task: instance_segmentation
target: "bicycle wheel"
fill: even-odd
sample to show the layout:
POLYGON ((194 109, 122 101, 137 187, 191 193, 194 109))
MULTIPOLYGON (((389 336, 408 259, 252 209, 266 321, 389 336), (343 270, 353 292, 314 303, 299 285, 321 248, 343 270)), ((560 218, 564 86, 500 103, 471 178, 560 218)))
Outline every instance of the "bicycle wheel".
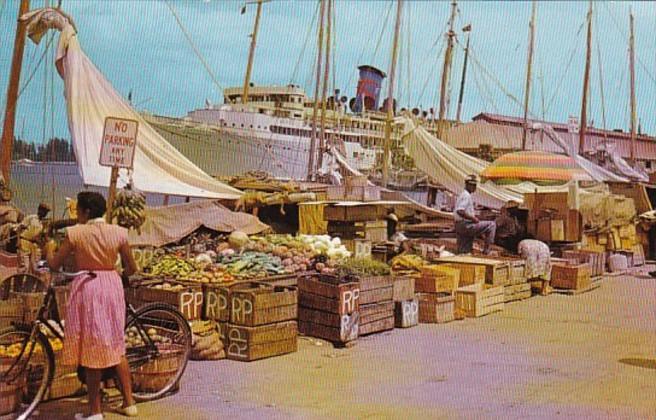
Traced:
POLYGON ((152 303, 141 307, 134 316, 130 317, 126 325, 126 351, 132 377, 134 398, 141 402, 160 398, 175 388, 186 368, 190 353, 192 337, 189 325, 181 313, 171 306, 163 303, 152 303))
POLYGON ((30 340, 30 331, 17 329, 13 327, 9 327, 0 331, 0 384, 18 387, 18 395, 16 415, 19 420, 27 419, 43 399, 53 379, 55 367, 54 355, 51 347, 46 337, 40 332, 36 334, 34 340, 30 340))

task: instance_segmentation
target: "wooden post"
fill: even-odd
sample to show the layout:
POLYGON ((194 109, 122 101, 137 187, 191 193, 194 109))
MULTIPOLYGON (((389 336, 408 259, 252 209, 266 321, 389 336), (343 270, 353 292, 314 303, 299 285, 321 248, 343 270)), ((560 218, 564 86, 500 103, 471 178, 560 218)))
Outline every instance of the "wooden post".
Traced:
POLYGON ((325 64, 324 76, 322 89, 321 120, 319 148, 319 152, 317 160, 317 166, 320 170, 322 166, 323 160, 323 155, 325 147, 325 143, 326 99, 329 80, 330 68, 331 35, 332 18, 331 20, 332 12, 332 0, 327 0, 328 4, 326 40, 326 48, 325 55, 326 59, 325 64))
POLYGON ((535 21, 537 2, 533 0, 532 5, 532 11, 531 16, 529 38, 528 53, 525 91, 524 104, 524 115, 522 141, 522 150, 526 150, 527 132, 527 121, 530 97, 531 75, 533 56, 534 39, 535 29, 535 21))
POLYGON ((449 81, 448 78, 450 72, 454 39, 455 35, 454 28, 454 23, 457 11, 457 2, 453 0, 451 14, 449 22, 449 28, 448 37, 441 80, 440 97, 439 118, 440 124, 438 124, 438 132, 440 136, 442 135, 441 124, 446 116, 447 110, 446 98, 447 96, 447 89, 449 81))
MULTIPOLYGON (((11 165, 13 152, 15 119, 16 117, 16 105, 18 98, 18 93, 24 50, 26 34, 26 23, 18 20, 15 40, 7 92, 5 115, 2 134, 2 146, 1 165, 2 175, 8 187, 10 180, 11 165)), ((29 0, 21 0, 18 16, 20 17, 29 11, 30 5, 29 0)))
POLYGON ((316 136, 319 89, 321 72, 323 40, 323 30, 325 11, 325 0, 321 0, 318 36, 318 49, 316 75, 313 110, 310 150, 308 165, 308 180, 313 180, 315 173, 316 136))
POLYGON ((463 32, 467 32, 467 40, 465 50, 465 54, 463 66, 458 102, 456 117, 456 121, 460 121, 461 109, 463 100, 465 83, 468 60, 469 49, 470 41, 470 37, 471 25, 467 25, 467 26, 463 28, 463 32))
POLYGON ((390 69, 390 76, 388 88, 387 109, 387 113, 385 131, 384 151, 382 173, 382 183, 383 187, 387 187, 388 177, 388 172, 391 144, 392 122, 394 115, 393 103, 394 101, 394 90, 396 66, 398 51, 398 44, 403 4, 403 0, 397 0, 397 12, 394 35, 392 53, 392 57, 390 69))
POLYGON ((589 80, 592 36, 592 1, 590 0, 589 4, 587 32, 586 63, 585 67, 582 99, 579 135, 579 155, 583 153, 584 149, 587 124, 587 105, 589 86, 589 80))
POLYGON ((635 86, 635 54, 634 47, 635 49, 634 40, 634 17, 632 11, 630 13, 630 78, 631 84, 630 89, 631 119, 631 123, 630 127, 631 131, 630 146, 630 161, 633 166, 635 166, 635 152, 636 130, 636 109, 635 86))
POLYGON ((259 23, 261 14, 262 4, 262 0, 257 0, 257 7, 256 16, 255 20, 253 33, 251 35, 251 42, 250 46, 247 66, 242 95, 242 103, 247 105, 249 91, 252 66, 254 58, 254 54, 256 45, 256 40, 259 27, 259 23))
POLYGON ((116 194, 117 181, 118 177, 118 167, 112 167, 111 171, 110 180, 109 190, 107 204, 106 219, 107 223, 111 223, 112 219, 112 214, 113 206, 116 194))

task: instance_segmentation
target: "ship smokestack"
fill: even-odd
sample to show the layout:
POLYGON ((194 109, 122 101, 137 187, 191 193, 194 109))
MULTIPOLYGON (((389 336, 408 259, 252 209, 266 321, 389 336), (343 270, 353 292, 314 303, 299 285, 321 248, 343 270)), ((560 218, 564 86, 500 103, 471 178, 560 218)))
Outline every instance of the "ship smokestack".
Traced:
POLYGON ((359 79, 357 87, 356 102, 355 100, 354 112, 359 113, 365 110, 377 110, 379 106, 379 102, 381 89, 382 81, 386 76, 384 72, 372 66, 366 65, 358 66, 359 72, 359 79))

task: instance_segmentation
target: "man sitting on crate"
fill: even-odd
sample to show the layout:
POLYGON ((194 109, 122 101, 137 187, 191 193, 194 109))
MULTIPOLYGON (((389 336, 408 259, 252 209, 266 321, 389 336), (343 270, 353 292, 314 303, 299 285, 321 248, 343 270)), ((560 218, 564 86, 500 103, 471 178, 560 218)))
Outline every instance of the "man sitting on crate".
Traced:
POLYGON ((474 240, 478 237, 485 236, 485 241, 484 254, 488 255, 491 250, 491 246, 494 242, 496 229, 496 224, 492 221, 481 221, 475 216, 472 194, 476 191, 478 182, 476 175, 471 175, 466 178, 465 185, 465 189, 458 198, 454 210, 455 230, 457 241, 458 254, 467 254, 472 252, 474 240))

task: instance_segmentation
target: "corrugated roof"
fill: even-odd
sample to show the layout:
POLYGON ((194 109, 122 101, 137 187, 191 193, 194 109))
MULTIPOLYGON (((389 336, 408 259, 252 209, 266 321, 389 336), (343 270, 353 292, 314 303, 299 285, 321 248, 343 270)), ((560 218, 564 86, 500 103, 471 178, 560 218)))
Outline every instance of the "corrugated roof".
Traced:
MULTIPOLYGON (((443 136, 446 143, 458 149, 477 149, 482 145, 491 145, 494 149, 511 150, 520 150, 522 146, 522 139, 523 131, 521 127, 508 126, 493 124, 481 121, 473 121, 475 122, 461 124, 448 129, 443 136)), ((564 151, 548 137, 541 132, 533 132, 529 131, 527 134, 527 149, 562 153, 564 151)))

